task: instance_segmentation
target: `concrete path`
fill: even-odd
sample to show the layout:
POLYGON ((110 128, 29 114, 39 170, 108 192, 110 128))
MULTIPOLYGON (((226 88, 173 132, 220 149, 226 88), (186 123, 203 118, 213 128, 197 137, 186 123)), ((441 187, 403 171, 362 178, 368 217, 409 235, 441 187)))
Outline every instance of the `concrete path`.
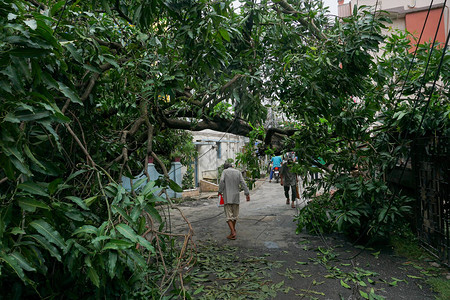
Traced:
MULTIPOLYGON (((253 255, 266 255, 275 261, 284 261, 283 268, 272 271, 271 279, 274 283, 285 281, 285 285, 290 287, 286 293, 278 293, 275 299, 331 299, 364 299, 362 295, 373 290, 376 294, 388 299, 434 299, 434 295, 424 282, 423 270, 401 258, 393 255, 391 249, 384 249, 378 254, 378 250, 364 251, 355 258, 349 259, 362 251, 338 235, 316 236, 305 233, 296 234, 296 225, 293 220, 298 211, 285 204, 283 188, 279 183, 269 183, 266 178, 256 182, 256 188, 251 191, 251 202, 246 202, 243 193, 241 196, 240 217, 237 223, 237 239, 232 241, 225 239, 229 232, 222 208, 217 207, 217 193, 204 194, 194 201, 187 201, 178 205, 191 224, 194 230, 194 239, 196 243, 211 242, 219 246, 234 246, 253 255), (366 283, 369 276, 363 275, 361 270, 369 270, 373 273, 370 277, 369 286, 362 286, 348 279, 354 277, 362 276, 366 283), (321 263, 320 259, 324 256, 318 251, 319 247, 336 258, 321 263), (302 276, 297 278, 293 275, 286 276, 286 269, 302 276)), ((174 232, 183 232, 186 228, 185 222, 174 212, 172 219, 174 232)), ((298 203, 300 209, 306 203, 298 203)))
MULTIPOLYGON (((297 209, 292 209, 290 205, 286 205, 282 186, 273 182, 265 184, 264 180, 261 180, 256 183, 256 187, 251 192, 251 198, 250 202, 246 202, 243 192, 241 196, 240 215, 237 225, 238 238, 235 243, 245 247, 288 248, 288 240, 295 232, 296 227, 293 221, 293 217, 297 213, 297 209)), ((230 242, 225 238, 229 234, 229 230, 225 220, 225 216, 222 208, 217 207, 217 193, 204 194, 199 200, 180 204, 179 206, 188 218, 194 228, 196 240, 215 240, 218 242, 230 242)))

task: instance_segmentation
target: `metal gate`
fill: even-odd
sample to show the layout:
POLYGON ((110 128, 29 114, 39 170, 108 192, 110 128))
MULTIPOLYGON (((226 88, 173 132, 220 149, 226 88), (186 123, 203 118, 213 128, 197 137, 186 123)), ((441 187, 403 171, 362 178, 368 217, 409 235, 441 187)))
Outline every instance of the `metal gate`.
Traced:
POLYGON ((419 206, 418 230, 419 238, 423 246, 430 252, 440 259, 443 264, 450 266, 450 187, 449 183, 450 179, 450 136, 431 136, 433 137, 420 138, 415 140, 412 150, 413 166, 416 177, 419 206))

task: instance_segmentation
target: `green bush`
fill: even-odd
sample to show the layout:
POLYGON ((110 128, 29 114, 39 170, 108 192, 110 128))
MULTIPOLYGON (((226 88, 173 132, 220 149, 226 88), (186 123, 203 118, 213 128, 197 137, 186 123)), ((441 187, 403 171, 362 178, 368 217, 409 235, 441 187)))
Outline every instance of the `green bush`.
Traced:
POLYGON ((309 233, 317 235, 323 233, 331 233, 335 227, 331 218, 330 211, 332 206, 332 202, 330 199, 328 194, 317 197, 308 203, 308 205, 301 209, 298 215, 293 219, 297 224, 296 234, 298 234, 305 229, 309 233))

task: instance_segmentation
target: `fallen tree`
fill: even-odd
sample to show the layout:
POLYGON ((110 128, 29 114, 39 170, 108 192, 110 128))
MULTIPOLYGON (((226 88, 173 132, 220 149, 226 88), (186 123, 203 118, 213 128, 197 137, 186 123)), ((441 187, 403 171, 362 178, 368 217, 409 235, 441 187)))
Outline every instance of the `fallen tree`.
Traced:
MULTIPOLYGON (((360 203, 381 189, 386 190, 379 177, 392 163, 396 154, 389 151, 400 143, 394 136, 396 128, 418 128, 403 123, 402 117, 410 113, 402 99, 392 111, 398 81, 406 63, 386 56, 379 71, 371 55, 384 39, 380 32, 382 25, 376 14, 362 13, 340 23, 330 22, 320 1, 305 1, 295 4, 285 1, 242 2, 241 8, 234 8, 231 1, 122 1, 81 2, 4 0, 0 2, 0 29, 4 42, 0 44, 1 135, 0 146, 0 235, 1 291, 12 297, 52 297, 64 292, 67 298, 134 296, 161 297, 177 278, 175 292, 186 293, 182 280, 182 269, 188 267, 194 250, 189 233, 184 237, 182 249, 171 248, 171 238, 179 238, 169 232, 170 218, 161 207, 171 204, 168 197, 153 196, 155 182, 147 182, 142 191, 125 191, 119 181, 122 174, 130 176, 139 173, 152 155, 164 171, 164 162, 173 150, 183 150, 186 157, 193 154, 189 145, 190 137, 181 131, 211 129, 262 139, 269 148, 296 150, 303 163, 303 172, 311 166, 310 162, 320 156, 335 166, 327 186, 343 183, 336 197, 343 203, 360 203), (350 179, 358 182, 358 189, 353 190, 355 183, 338 178, 356 165, 364 172, 377 179, 368 192, 360 178, 350 179), (290 120, 288 124, 263 128, 269 108, 290 120), (386 130, 368 129, 383 117, 386 130), (379 160, 368 160, 381 153, 390 153, 379 160), (352 190, 353 196, 345 199, 344 191, 352 190), (348 100, 353 96, 361 100, 358 104, 348 100)), ((445 121, 438 116, 446 100, 439 98, 440 109, 435 105, 436 124, 429 124, 428 128, 444 127, 445 121)), ((406 43, 394 52, 407 58, 406 43)), ((176 188, 168 179, 158 183, 176 188)), ((381 195, 372 205, 385 204, 381 195)), ((444 86, 442 94, 449 94, 444 86)))

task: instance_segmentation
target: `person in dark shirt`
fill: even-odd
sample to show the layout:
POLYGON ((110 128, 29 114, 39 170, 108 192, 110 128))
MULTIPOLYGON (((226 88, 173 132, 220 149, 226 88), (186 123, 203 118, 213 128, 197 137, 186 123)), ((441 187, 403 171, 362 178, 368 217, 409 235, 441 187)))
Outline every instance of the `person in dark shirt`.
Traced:
POLYGON ((289 193, 289 189, 291 189, 291 207, 295 209, 295 200, 297 196, 297 176, 296 174, 292 172, 293 161, 292 158, 288 158, 287 162, 282 165, 280 172, 281 179, 280 184, 284 187, 284 191, 286 199, 286 204, 289 205, 290 203, 289 193))

